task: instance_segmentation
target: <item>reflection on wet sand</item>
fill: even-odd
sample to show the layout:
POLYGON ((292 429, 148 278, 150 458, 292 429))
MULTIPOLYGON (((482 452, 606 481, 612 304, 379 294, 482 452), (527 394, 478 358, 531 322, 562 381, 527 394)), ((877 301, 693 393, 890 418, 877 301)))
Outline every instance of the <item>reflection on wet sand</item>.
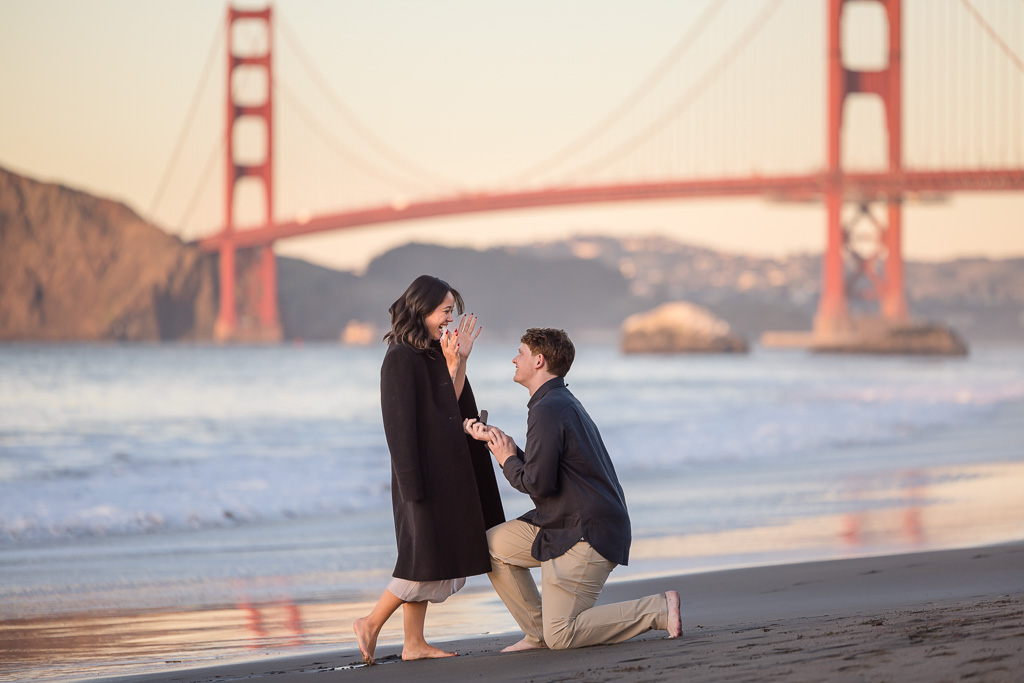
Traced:
POLYGON ((922 511, 927 489, 927 479, 922 471, 916 469, 899 473, 892 497, 879 501, 867 493, 870 489, 861 482, 857 483, 851 500, 856 506, 854 510, 844 515, 839 537, 852 548, 876 544, 880 537, 883 543, 887 537, 894 542, 902 541, 915 548, 922 546, 926 540, 922 520, 922 511), (875 508, 879 507, 879 503, 887 503, 881 516, 875 514, 875 508), (883 524, 881 535, 877 531, 879 516, 883 524))
MULTIPOLYGON (((350 624, 372 608, 373 602, 297 604, 284 599, 262 605, 243 601, 231 607, 155 612, 116 612, 15 620, 0 623, 0 680, 64 680, 70 678, 88 678, 188 668, 214 662, 221 663, 251 658, 254 649, 269 655, 294 654, 332 649, 355 643, 350 624)), ((511 630, 515 623, 504 624, 498 600, 490 594, 478 591, 457 596, 444 605, 431 608, 428 636, 437 640, 481 633, 471 624, 502 624, 500 631, 511 630)), ((402 641, 402 622, 399 614, 386 625, 379 642, 384 645, 402 641)))
MULTIPOLYGON (((989 544, 1024 538, 1024 463, 998 463, 975 466, 940 467, 901 472, 887 478, 862 478, 841 489, 820 494, 844 512, 797 519, 781 524, 721 532, 638 539, 634 541, 630 568, 669 567, 669 573, 678 574, 710 567, 901 552, 989 544)), ((69 613, 0 622, 0 680, 53 680, 97 677, 170 670, 251 658, 254 650, 267 654, 296 654, 354 647, 351 622, 369 611, 374 599, 298 604, 288 595, 288 577, 273 578, 275 599, 250 600, 249 594, 267 595, 266 585, 235 584, 236 604, 222 607, 155 611, 113 611, 79 613, 70 605, 69 613)), ((430 606, 427 637, 439 641, 515 630, 515 624, 483 580, 442 605, 430 606)), ((380 646, 401 643, 402 626, 399 614, 386 625, 379 642, 380 646)))
POLYGON ((775 562, 812 557, 843 557, 863 554, 892 553, 996 543, 1024 539, 1024 462, 968 466, 938 467, 901 472, 890 478, 858 479, 841 491, 822 494, 822 498, 839 496, 839 500, 827 500, 849 511, 842 513, 800 518, 780 524, 715 532, 634 540, 630 556, 634 561, 700 557, 704 566, 725 566, 758 564, 760 560, 775 562))

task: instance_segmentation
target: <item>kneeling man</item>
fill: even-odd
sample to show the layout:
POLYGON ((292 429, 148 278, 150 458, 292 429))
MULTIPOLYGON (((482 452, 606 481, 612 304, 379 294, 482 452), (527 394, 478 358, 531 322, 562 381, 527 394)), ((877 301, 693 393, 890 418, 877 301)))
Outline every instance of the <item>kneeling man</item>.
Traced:
POLYGON ((487 533, 492 562, 490 581, 526 636, 504 652, 540 648, 565 649, 620 642, 652 629, 667 630, 669 639, 681 636, 678 592, 674 591, 620 603, 593 607, 613 567, 627 564, 631 538, 630 523, 623 493, 599 431, 579 400, 567 389, 564 379, 574 359, 575 348, 564 330, 531 328, 522 337, 515 363, 514 381, 529 389, 527 438, 525 452, 498 428, 467 419, 466 432, 486 443, 513 487, 531 496, 536 508, 519 518, 491 528, 487 533), (529 569, 540 566, 543 590, 539 592, 529 569))

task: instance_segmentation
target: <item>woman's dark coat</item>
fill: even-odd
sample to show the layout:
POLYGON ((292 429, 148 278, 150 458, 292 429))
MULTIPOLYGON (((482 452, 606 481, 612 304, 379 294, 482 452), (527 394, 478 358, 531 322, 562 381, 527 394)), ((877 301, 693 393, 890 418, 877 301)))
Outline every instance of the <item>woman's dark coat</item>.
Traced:
POLYGON ((487 446, 463 433, 463 418, 477 417, 477 407, 468 379, 458 401, 439 343, 434 341, 430 350, 422 351, 403 344, 390 344, 381 367, 381 401, 384 427, 392 462, 392 493, 398 555, 394 577, 415 581, 429 581, 458 578, 486 573, 492 570, 485 531, 505 519, 487 446))

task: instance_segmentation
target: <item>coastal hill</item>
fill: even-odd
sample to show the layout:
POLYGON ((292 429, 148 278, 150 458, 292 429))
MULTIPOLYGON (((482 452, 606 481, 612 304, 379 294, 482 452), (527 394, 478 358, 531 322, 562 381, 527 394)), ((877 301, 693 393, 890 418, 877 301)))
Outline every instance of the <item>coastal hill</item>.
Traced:
POLYGON ((184 246, 179 240, 150 225, 125 205, 55 184, 38 182, 0 168, 0 340, 129 340, 202 339, 211 337, 214 319, 215 259, 184 246))
POLYGON ((409 244, 392 250, 374 259, 361 277, 326 269, 311 270, 309 265, 283 258, 280 263, 282 322, 286 337, 303 337, 309 339, 336 339, 350 320, 368 324, 380 338, 389 325, 388 308, 416 276, 426 273, 443 277, 465 297, 469 312, 480 314, 483 325, 499 335, 517 335, 529 326, 559 326, 579 335, 610 335, 638 304, 629 291, 628 281, 618 272, 601 263, 571 258, 543 259, 518 254, 505 248, 480 251, 423 244, 409 244), (310 325, 319 316, 316 329, 310 325))
MULTIPOLYGON (((615 267, 629 277, 631 294, 639 298, 661 301, 686 300, 709 309, 751 340, 765 330, 807 330, 812 325, 820 289, 821 255, 796 254, 776 259, 732 254, 684 244, 661 237, 616 238, 592 236, 532 246, 522 253, 542 257, 562 257, 571 254, 615 267)), ((913 317, 946 324, 958 330, 971 342, 1024 344, 1024 258, 1002 259, 966 258, 940 262, 906 262, 905 279, 909 306, 913 317)), ((858 312, 856 303, 850 303, 854 313, 858 312)))
MULTIPOLYGON (((480 313, 486 328, 499 335, 515 335, 527 326, 561 326, 577 337, 617 340, 620 323, 629 315, 651 309, 667 301, 688 301, 708 309, 752 341, 764 330, 808 330, 812 324, 820 276, 820 257, 800 254, 774 259, 723 253, 658 237, 580 237, 562 241, 481 251, 420 244, 402 246, 377 257, 361 275, 329 269, 296 259, 279 258, 279 297, 282 327, 286 338, 335 341, 354 322, 378 338, 388 323, 387 308, 413 278, 422 273, 440 274, 465 295, 471 311, 480 313)), ((0 340, 50 340, 211 341, 217 302, 216 256, 204 253, 150 224, 125 205, 55 184, 39 182, 0 168, 0 340)), ((913 314, 957 327, 971 342, 1024 343, 1024 259, 967 259, 936 263, 907 263, 908 296, 913 314)), ((246 282, 254 276, 252 252, 239 253, 239 320, 254 316, 246 282)))

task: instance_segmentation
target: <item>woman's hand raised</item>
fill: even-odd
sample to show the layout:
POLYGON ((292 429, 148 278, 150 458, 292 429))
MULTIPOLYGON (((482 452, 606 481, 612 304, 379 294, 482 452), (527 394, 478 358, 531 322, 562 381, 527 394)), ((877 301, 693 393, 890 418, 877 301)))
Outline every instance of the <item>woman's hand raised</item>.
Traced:
POLYGON ((460 354, 460 339, 458 333, 452 334, 446 330, 439 341, 447 364, 449 375, 454 379, 461 364, 462 357, 460 354))
POLYGON ((459 323, 457 334, 459 342, 459 353, 463 359, 468 358, 472 350, 475 339, 479 336, 482 331, 482 327, 476 328, 478 319, 473 313, 462 317, 459 323))

